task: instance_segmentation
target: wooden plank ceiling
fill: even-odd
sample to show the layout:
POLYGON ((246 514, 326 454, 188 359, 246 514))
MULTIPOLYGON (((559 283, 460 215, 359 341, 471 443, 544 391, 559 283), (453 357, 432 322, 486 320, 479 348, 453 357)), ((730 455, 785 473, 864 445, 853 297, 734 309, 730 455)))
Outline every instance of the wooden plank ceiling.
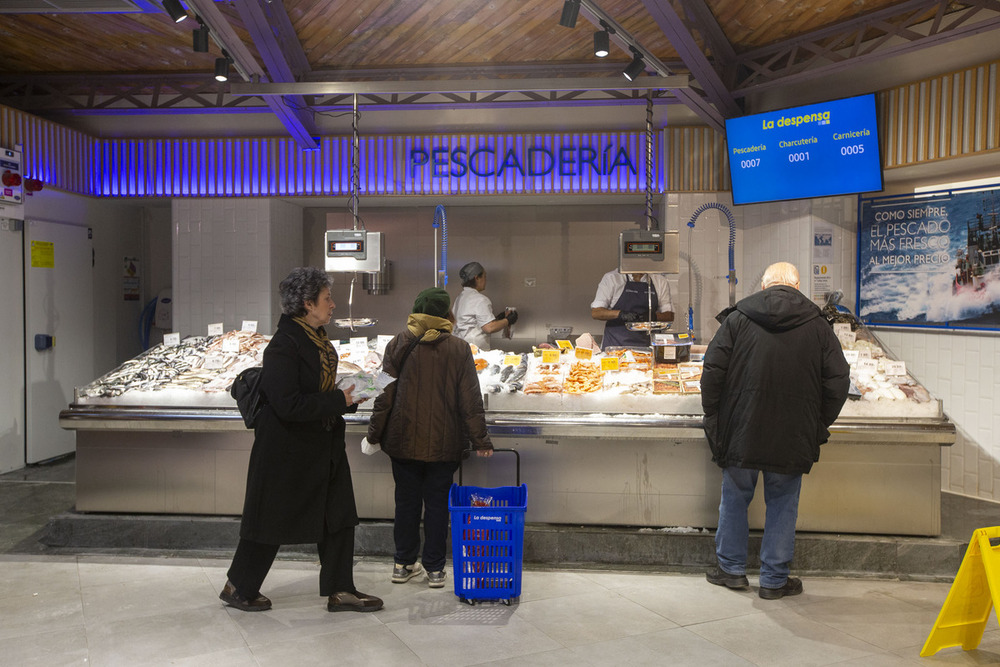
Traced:
MULTIPOLYGON (((284 0, 284 6, 313 71, 408 69, 418 67, 530 65, 557 72, 557 65, 585 65, 597 62, 592 53, 593 26, 581 17, 573 30, 558 25, 563 0, 335 0, 284 0)), ((0 14, 0 74, 100 74, 210 73, 220 50, 214 44, 209 53, 193 53, 191 46, 192 19, 175 25, 165 12, 121 14, 0 14)), ((704 0, 736 54, 783 41, 900 3, 890 0, 813 0, 750 2, 743 0, 704 0)), ((640 0, 598 0, 598 5, 661 60, 681 67, 677 54, 640 0)), ((232 3, 220 1, 217 6, 255 56, 257 51, 232 3)), ((624 66, 632 56, 614 46, 607 60, 624 66)))

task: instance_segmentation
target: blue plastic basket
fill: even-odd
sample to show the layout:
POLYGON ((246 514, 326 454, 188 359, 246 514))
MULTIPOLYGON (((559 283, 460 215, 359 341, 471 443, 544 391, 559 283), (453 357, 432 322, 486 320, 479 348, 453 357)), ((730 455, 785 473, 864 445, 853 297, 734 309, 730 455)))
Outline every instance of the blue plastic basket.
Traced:
POLYGON ((527 497, 527 485, 487 488, 453 484, 449 492, 455 594, 464 602, 479 600, 502 600, 513 603, 520 596, 524 537, 524 521, 527 497), (488 504, 478 505, 485 500, 488 504))

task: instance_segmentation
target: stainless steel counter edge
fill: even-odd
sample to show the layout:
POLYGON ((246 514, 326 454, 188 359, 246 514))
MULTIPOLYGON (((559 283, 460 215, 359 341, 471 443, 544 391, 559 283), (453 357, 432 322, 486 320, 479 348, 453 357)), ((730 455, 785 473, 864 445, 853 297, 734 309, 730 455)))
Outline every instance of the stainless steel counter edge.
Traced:
MULTIPOLYGON (((644 439, 688 439, 704 437, 701 415, 673 415, 630 413, 542 413, 511 412, 507 413, 487 413, 486 418, 490 434, 497 437, 644 439), (655 431, 670 428, 669 434, 655 431)), ((68 430, 185 431, 197 432, 246 430, 237 410, 229 408, 181 408, 72 405, 59 414, 59 426, 68 430)), ((910 443, 950 445, 955 442, 956 430, 952 421, 923 419, 869 420, 846 419, 835 422, 831 429, 831 442, 910 443)), ((369 411, 345 416, 350 433, 363 432, 369 420, 369 411)))

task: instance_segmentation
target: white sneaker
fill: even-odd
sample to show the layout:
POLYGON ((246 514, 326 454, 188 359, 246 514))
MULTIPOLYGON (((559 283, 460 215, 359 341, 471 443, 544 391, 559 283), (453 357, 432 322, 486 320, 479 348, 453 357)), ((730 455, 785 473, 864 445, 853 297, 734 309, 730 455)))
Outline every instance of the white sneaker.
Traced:
POLYGON ((418 562, 408 566, 407 565, 395 564, 393 569, 392 578, 392 583, 404 583, 424 572, 422 565, 418 562))

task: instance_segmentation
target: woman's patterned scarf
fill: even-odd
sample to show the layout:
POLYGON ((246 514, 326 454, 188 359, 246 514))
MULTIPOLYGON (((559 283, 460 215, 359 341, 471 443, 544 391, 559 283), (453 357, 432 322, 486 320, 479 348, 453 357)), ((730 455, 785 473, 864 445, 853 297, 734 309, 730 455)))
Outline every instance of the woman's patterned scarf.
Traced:
POLYGON ((293 320, 299 324, 306 332, 308 337, 320 350, 321 373, 320 380, 320 390, 324 392, 333 391, 336 387, 336 374, 338 363, 338 358, 336 352, 329 339, 324 327, 315 329, 308 324, 304 317, 294 317, 293 320))

